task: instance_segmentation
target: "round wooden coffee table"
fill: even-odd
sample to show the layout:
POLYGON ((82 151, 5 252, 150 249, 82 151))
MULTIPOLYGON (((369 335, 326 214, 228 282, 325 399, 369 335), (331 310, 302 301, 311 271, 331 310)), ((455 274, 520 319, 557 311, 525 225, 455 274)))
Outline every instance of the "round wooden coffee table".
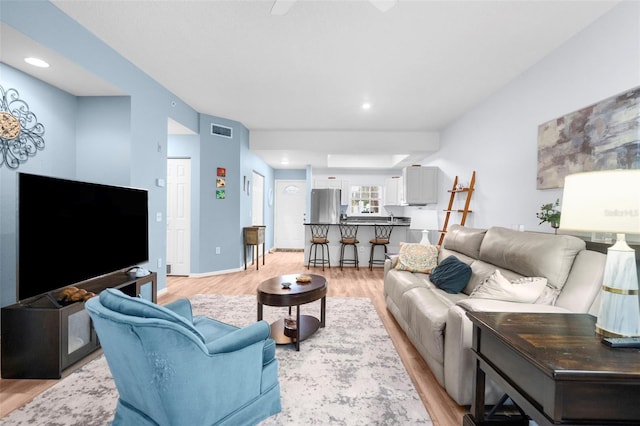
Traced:
POLYGON ((263 305, 282 307, 289 307, 289 315, 291 315, 291 307, 296 306, 296 329, 285 329, 285 322, 283 318, 271 324, 271 336, 277 344, 288 344, 294 342, 298 351, 300 350, 300 341, 305 340, 320 328, 325 326, 325 318, 327 282, 323 276, 311 274, 289 274, 271 278, 262 282, 257 289, 257 298, 258 306, 257 317, 259 322, 263 317, 263 305), (309 303, 317 300, 321 300, 320 319, 307 315, 300 315, 300 305, 309 303), (306 283, 296 282, 296 278, 303 275, 311 277, 311 281, 306 283), (290 288, 284 288, 282 283, 290 283, 290 288))

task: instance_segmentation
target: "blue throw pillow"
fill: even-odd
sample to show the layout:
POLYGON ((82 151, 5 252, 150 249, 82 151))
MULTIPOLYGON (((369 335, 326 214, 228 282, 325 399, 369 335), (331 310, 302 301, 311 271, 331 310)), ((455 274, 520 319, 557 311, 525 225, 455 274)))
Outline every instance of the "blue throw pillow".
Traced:
POLYGON ((449 256, 439 263, 432 271, 430 277, 431 282, 441 289, 451 294, 455 294, 461 292, 466 286, 471 276, 471 267, 454 256, 449 256))

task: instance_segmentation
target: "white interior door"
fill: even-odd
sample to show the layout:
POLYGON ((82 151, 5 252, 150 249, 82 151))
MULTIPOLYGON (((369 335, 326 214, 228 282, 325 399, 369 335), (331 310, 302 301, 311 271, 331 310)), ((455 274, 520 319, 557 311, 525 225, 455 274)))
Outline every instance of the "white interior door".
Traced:
POLYGON ((306 203, 306 181, 302 180, 276 180, 275 185, 275 197, 274 216, 275 214, 274 244, 276 248, 285 249, 304 249, 304 238, 305 232, 304 227, 306 203))
POLYGON ((167 159, 167 168, 167 255, 168 275, 188 275, 190 271, 190 196, 191 190, 190 186, 191 166, 190 159, 167 159))

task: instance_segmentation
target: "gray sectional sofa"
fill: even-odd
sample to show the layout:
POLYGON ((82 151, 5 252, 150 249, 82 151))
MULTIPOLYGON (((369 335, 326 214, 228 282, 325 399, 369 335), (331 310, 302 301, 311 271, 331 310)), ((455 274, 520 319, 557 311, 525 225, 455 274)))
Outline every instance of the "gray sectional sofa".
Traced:
MULTIPOLYGON (((461 293, 448 294, 431 283, 428 274, 395 269, 398 258, 386 260, 384 272, 384 296, 388 308, 413 344, 429 366, 436 378, 454 400, 461 405, 471 405, 474 363, 471 351, 472 325, 465 313, 469 311, 546 312, 552 313, 573 312, 597 314, 606 255, 586 249, 585 242, 577 237, 529 232, 520 232, 505 228, 476 229, 454 225, 448 231, 438 254, 438 262, 452 255, 471 267, 471 278, 461 293), (548 283, 541 296, 533 303, 525 303, 469 297, 474 289, 496 270, 509 280, 525 277, 545 277, 548 283)), ((503 392, 492 383, 487 384, 487 402, 496 402, 503 392)))

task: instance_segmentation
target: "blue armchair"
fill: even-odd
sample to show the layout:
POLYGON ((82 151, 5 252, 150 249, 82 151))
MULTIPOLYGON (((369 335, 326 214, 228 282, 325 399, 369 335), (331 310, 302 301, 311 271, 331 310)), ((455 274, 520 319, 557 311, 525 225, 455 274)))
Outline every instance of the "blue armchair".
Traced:
POLYGON ((185 298, 163 307, 140 298, 132 298, 115 289, 108 289, 86 302, 86 308, 92 319, 119 394, 113 425, 161 425, 165 426, 243 425, 254 424, 281 411, 275 342, 269 338, 270 328, 266 322, 260 321, 240 329, 205 317, 192 316, 191 303, 185 298))

